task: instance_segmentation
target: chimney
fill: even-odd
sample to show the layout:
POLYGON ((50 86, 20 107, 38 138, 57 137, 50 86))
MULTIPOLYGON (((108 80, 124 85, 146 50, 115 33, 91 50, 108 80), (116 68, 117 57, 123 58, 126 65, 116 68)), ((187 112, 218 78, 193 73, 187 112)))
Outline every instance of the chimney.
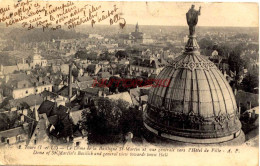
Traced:
POLYGON ((24 116, 25 115, 21 114, 20 120, 23 124, 24 120, 24 116))
POLYGON ((251 118, 254 119, 256 118, 256 111, 254 110, 253 109, 251 118))
POLYGON ((131 132, 129 132, 125 135, 126 143, 132 143, 133 135, 133 133, 131 132))
POLYGON ((4 70, 2 63, 0 66, 0 72, 3 72, 3 68, 4 70))
POLYGON ((101 97, 102 95, 102 91, 100 89, 98 92, 98 97, 101 97))
POLYGON ((236 97, 237 93, 237 88, 235 86, 234 90, 234 94, 236 97))
POLYGON ((139 105, 142 105, 141 94, 139 97, 139 105))
POLYGON ((43 81, 42 77, 39 76, 38 79, 39 82, 42 82, 43 81))
POLYGON ((5 79, 5 83, 7 83, 9 80, 9 75, 6 75, 5 79))
POLYGON ((251 101, 248 101, 247 104, 247 110, 250 110, 251 108, 251 101))
POLYGON ((72 64, 70 64, 69 67, 69 84, 68 82, 69 86, 69 101, 71 99, 72 95, 72 64))
POLYGON ((36 109, 36 105, 34 109, 35 115, 35 120, 38 121, 39 121, 39 115, 37 110, 36 109))
POLYGON ((240 105, 241 105, 239 101, 238 108, 238 116, 240 119, 241 107, 240 105))

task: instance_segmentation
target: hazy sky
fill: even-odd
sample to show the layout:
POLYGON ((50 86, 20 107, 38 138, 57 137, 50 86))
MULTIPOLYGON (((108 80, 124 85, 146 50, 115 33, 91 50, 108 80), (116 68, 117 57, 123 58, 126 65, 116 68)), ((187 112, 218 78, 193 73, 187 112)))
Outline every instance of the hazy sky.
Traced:
POLYGON ((201 13, 198 24, 200 26, 230 26, 253 27, 258 27, 259 16, 258 15, 258 3, 194 3, 172 2, 120 2, 120 7, 123 13, 125 18, 129 24, 134 24, 138 21, 139 24, 144 25, 187 25, 186 20, 186 12, 190 9, 191 4, 195 4, 195 8, 198 9, 201 5, 201 13))
MULTIPOLYGON (((137 2, 121 1, 107 1, 103 2, 99 1, 91 2, 82 2, 74 1, 77 5, 81 6, 85 4, 94 4, 98 6, 101 5, 103 10, 112 10, 114 5, 116 4, 128 24, 136 24, 137 21, 141 25, 159 25, 182 26, 187 26, 186 19, 186 13, 190 8, 193 3, 198 11, 200 5, 201 7, 201 14, 199 18, 198 26, 222 26, 245 27, 259 27, 259 21, 258 4, 250 2, 245 3, 239 2, 226 2, 216 3, 218 2, 204 3, 206 2, 201 3, 195 2, 196 3, 184 2, 161 2, 147 1, 149 2, 141 1, 137 2)), ((3 1, 8 2, 13 2, 8 0, 0 0, 0 7, 3 6, 3 1)), ((67 1, 59 2, 55 1, 59 4, 64 3, 67 1)), ((110 24, 107 21, 101 24, 110 24)), ((55 3, 54 1, 49 1, 49 3, 55 3)), ((34 0, 39 2, 43 0, 34 0)), ((48 2, 48 0, 44 2, 48 2)))

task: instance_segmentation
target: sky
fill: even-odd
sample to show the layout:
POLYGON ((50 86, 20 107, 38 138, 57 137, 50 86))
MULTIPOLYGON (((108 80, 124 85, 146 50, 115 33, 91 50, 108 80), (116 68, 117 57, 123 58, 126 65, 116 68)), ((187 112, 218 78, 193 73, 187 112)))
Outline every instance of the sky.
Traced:
POLYGON ((134 24, 138 21, 139 25, 164 25, 183 26, 187 26, 186 19, 186 13, 193 3, 195 5, 195 9, 199 10, 199 6, 201 6, 201 14, 199 17, 199 21, 197 25, 204 26, 221 26, 244 27, 259 27, 258 3, 195 3, 173 2, 120 2, 120 7, 123 14, 125 18, 129 24, 134 24))
MULTIPOLYGON (((148 2, 142 1, 131 2, 129 1, 105 1, 85 2, 74 0, 79 6, 83 4, 90 4, 101 5, 103 10, 108 10, 112 9, 115 4, 119 8, 119 12, 123 14, 123 16, 128 24, 136 24, 137 22, 141 25, 156 25, 179 26, 187 26, 186 17, 186 13, 190 8, 193 3, 197 11, 201 5, 201 13, 197 26, 211 26, 215 27, 217 26, 224 27, 222 26, 241 27, 259 27, 259 14, 258 3, 254 2, 196 2, 192 3, 188 2, 180 2, 146 1, 148 2)), ((3 6, 3 2, 13 2, 8 0, 0 0, 1 2, 0 7, 3 6)), ((100 24, 108 24, 106 21, 100 24)), ((39 2, 43 0, 33 0, 39 2)), ((53 0, 45 0, 45 2, 51 1, 53 0)), ((61 2, 56 2, 57 3, 63 3, 61 2)))

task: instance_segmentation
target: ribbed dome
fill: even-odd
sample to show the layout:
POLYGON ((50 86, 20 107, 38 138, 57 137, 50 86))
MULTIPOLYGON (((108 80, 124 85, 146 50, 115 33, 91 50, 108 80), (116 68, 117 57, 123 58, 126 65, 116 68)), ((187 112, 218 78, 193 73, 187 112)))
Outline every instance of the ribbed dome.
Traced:
POLYGON ((180 56, 174 59, 174 61, 168 66, 163 69, 157 77, 156 80, 166 80, 169 86, 162 86, 152 87, 149 93, 148 103, 147 108, 145 113, 144 124, 147 129, 156 134, 163 137, 179 141, 195 143, 215 143, 222 142, 234 139, 240 134, 241 124, 238 118, 238 111, 234 95, 230 86, 222 74, 215 65, 215 64, 201 56, 199 52, 197 51, 199 48, 195 39, 191 37, 190 38, 186 46, 186 51, 180 56))

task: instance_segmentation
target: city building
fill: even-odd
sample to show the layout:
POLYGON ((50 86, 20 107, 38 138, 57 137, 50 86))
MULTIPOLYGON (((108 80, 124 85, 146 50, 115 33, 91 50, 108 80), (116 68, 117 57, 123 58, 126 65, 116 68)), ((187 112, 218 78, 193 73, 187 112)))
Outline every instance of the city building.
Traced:
POLYGON ((6 76, 4 80, 5 87, 3 90, 6 95, 5 97, 9 95, 13 97, 14 99, 18 99, 23 98, 27 96, 32 95, 39 94, 45 90, 53 91, 52 90, 52 88, 53 86, 48 77, 39 77, 41 76, 36 77, 32 75, 28 75, 24 73, 20 73, 18 74, 14 74, 6 76))
POLYGON ((22 145, 26 145, 27 142, 29 138, 29 124, 27 123, 23 125, 23 126, 7 130, 3 131, 0 132, 1 141, 0 146, 11 145, 17 145, 18 147, 22 145))
POLYGON ((40 77, 37 78, 33 77, 29 77, 28 75, 24 75, 26 76, 22 78, 23 79, 10 81, 10 83, 12 86, 12 95, 14 99, 24 98, 25 97, 33 94, 37 94, 41 93, 45 90, 52 91, 52 87, 53 87, 52 83, 47 79, 47 77, 44 78, 40 77))
POLYGON ((123 37, 125 38, 124 40, 124 44, 150 44, 154 42, 152 38, 151 37, 151 36, 144 34, 146 33, 140 32, 138 22, 135 27, 135 31, 123 37))
POLYGON ((28 63, 25 63, 25 61, 23 58, 22 63, 17 63, 16 65, 8 66, 2 66, 4 65, 0 64, 0 78, 4 78, 9 75, 15 73, 13 72, 25 71, 29 71, 30 69, 30 67, 28 63))
POLYGON ((37 66, 42 67, 46 67, 47 65, 47 60, 45 59, 39 54, 38 49, 35 49, 35 51, 31 61, 30 66, 32 69, 36 67, 37 66))
POLYGON ((138 57, 137 59, 136 57, 130 65, 130 75, 135 76, 144 76, 148 77, 153 74, 158 75, 166 65, 165 64, 162 59, 152 58, 140 58, 138 57))

